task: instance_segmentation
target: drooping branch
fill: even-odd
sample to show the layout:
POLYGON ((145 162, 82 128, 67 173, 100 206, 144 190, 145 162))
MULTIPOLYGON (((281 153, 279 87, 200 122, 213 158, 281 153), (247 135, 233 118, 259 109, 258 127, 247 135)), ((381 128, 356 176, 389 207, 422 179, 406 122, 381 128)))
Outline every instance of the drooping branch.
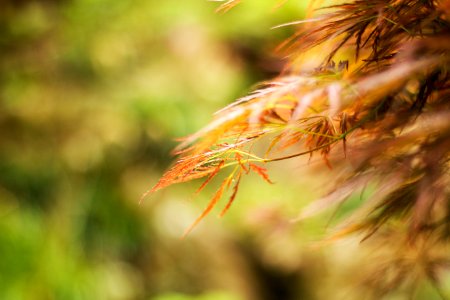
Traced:
MULTIPOLYGON (((332 167, 332 157, 338 153, 351 153, 354 167, 332 193, 324 198, 327 206, 344 201, 354 191, 370 180, 377 184, 375 196, 369 199, 350 226, 340 232, 351 232, 350 228, 367 231, 369 236, 392 219, 403 219, 409 226, 410 238, 415 239, 426 228, 434 228, 444 238, 450 234, 439 229, 443 226, 450 228, 449 156, 450 118, 450 26, 449 1, 392 0, 358 1, 329 7, 326 11, 332 11, 310 20, 290 23, 300 25, 299 31, 282 46, 291 60, 284 73, 270 82, 263 83, 260 88, 216 113, 214 120, 200 131, 186 138, 175 151, 181 157, 148 193, 154 192, 175 183, 206 177, 199 190, 203 189, 220 171, 231 170, 202 215, 195 221, 194 226, 212 210, 226 190, 233 186, 231 196, 222 213, 226 212, 237 196, 238 187, 244 175, 255 173, 271 183, 264 164, 319 153, 327 166, 332 167), (300 61, 324 45, 330 49, 317 69, 303 68, 300 61), (255 144, 262 144, 267 140, 271 141, 264 156, 253 151, 255 144), (340 56, 346 59, 335 62, 340 56), (430 224, 440 224, 438 229, 430 224)), ((227 1, 222 4, 221 9, 229 9, 240 1, 227 1)), ((307 210, 310 215, 313 208, 307 210)))

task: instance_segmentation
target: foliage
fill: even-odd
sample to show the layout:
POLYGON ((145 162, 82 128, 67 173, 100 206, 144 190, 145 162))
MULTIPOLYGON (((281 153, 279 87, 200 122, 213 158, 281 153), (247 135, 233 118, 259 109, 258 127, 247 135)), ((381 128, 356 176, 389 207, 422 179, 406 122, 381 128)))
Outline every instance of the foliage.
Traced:
MULTIPOLYGON (((405 233, 403 245, 424 245, 428 247, 447 247, 450 236, 450 154, 450 1, 412 0, 354 1, 322 8, 318 16, 305 21, 293 22, 287 25, 302 24, 297 32, 279 48, 290 58, 285 70, 275 79, 262 83, 259 88, 216 113, 213 121, 198 132, 184 139, 174 152, 181 157, 148 193, 155 192, 172 184, 207 177, 200 190, 222 171, 230 170, 207 207, 187 232, 208 214, 229 188, 231 195, 221 214, 225 213, 235 199, 243 175, 255 173, 271 184, 264 164, 306 155, 320 155, 327 167, 342 170, 334 190, 305 210, 300 219, 344 200, 369 184, 376 185, 373 194, 335 236, 362 231, 365 239, 381 229, 393 228, 405 233), (311 62, 316 62, 320 58, 319 64, 311 66, 311 62), (261 145, 267 145, 265 151, 261 151, 261 145)), ((427 275, 434 282, 436 278, 436 267, 449 264, 448 257, 437 263, 426 264, 427 275)), ((226 10, 241 1, 226 1, 219 9, 226 10)))

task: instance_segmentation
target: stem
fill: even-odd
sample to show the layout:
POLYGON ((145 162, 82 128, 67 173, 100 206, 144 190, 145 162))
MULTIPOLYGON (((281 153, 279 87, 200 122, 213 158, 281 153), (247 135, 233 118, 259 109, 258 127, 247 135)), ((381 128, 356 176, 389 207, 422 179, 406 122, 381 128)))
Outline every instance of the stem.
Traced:
POLYGON ((265 163, 268 162, 279 161, 296 157, 311 153, 313 152, 329 146, 335 143, 340 140, 339 138, 339 140, 335 140, 320 146, 309 150, 293 154, 281 157, 268 159, 262 159, 261 161, 265 163))

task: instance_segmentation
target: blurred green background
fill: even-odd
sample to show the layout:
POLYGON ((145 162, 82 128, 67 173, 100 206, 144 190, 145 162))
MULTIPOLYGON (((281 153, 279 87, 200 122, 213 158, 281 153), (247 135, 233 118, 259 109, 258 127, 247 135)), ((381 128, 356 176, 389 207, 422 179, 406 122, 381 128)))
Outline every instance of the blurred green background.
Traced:
POLYGON ((327 220, 323 216, 303 224, 290 222, 304 205, 317 195, 318 180, 300 169, 281 164, 270 173, 277 184, 269 186, 258 178, 245 178, 236 202, 225 218, 218 220, 213 212, 184 240, 180 239, 184 230, 194 221, 214 191, 214 183, 192 201, 198 182, 171 187, 138 204, 140 196, 154 184, 173 160, 169 153, 176 144, 175 138, 193 133, 208 122, 214 112, 250 90, 254 84, 277 74, 282 69, 282 59, 271 54, 276 46, 293 31, 290 27, 270 31, 271 26, 299 19, 304 13, 307 1, 289 1, 279 9, 274 0, 249 0, 226 14, 214 13, 219 3, 202 0, 87 0, 3 1, 0 8, 0 299, 145 299, 164 300, 349 299, 352 293, 344 286, 355 277, 349 262, 356 259, 351 253, 358 240, 323 248, 313 243, 323 234, 327 220))

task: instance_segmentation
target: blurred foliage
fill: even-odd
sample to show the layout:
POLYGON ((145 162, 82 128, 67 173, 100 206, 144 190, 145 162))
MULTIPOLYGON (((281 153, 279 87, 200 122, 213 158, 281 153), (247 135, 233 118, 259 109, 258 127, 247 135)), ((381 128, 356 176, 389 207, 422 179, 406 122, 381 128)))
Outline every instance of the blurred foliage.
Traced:
MULTIPOLYGON (((247 179, 237 208, 222 221, 208 220, 186 240, 180 241, 181 233, 195 218, 210 195, 199 196, 194 205, 185 200, 196 188, 186 185, 161 193, 139 206, 140 195, 154 183, 171 161, 170 151, 175 145, 174 138, 189 134, 206 124, 215 110, 248 91, 251 85, 281 71, 282 59, 270 54, 277 44, 290 34, 290 28, 270 30, 272 26, 297 19, 303 14, 306 2, 290 1, 276 10, 273 1, 252 0, 225 14, 214 14, 218 4, 201 0, 116 0, 88 0, 4 1, 0 3, 0 198, 0 299, 153 299, 157 300, 190 299, 327 299, 336 293, 336 278, 353 258, 341 259, 358 241, 326 250, 307 247, 313 233, 322 233, 326 220, 314 219, 307 224, 292 224, 288 221, 316 194, 317 180, 292 167, 290 175, 283 171, 274 172, 275 187, 260 186, 259 178, 247 179), (306 177, 300 185, 294 177, 306 177)), ((426 299, 432 299, 434 291, 430 291, 426 299)), ((354 275, 350 275, 347 282, 353 282, 354 275)))

